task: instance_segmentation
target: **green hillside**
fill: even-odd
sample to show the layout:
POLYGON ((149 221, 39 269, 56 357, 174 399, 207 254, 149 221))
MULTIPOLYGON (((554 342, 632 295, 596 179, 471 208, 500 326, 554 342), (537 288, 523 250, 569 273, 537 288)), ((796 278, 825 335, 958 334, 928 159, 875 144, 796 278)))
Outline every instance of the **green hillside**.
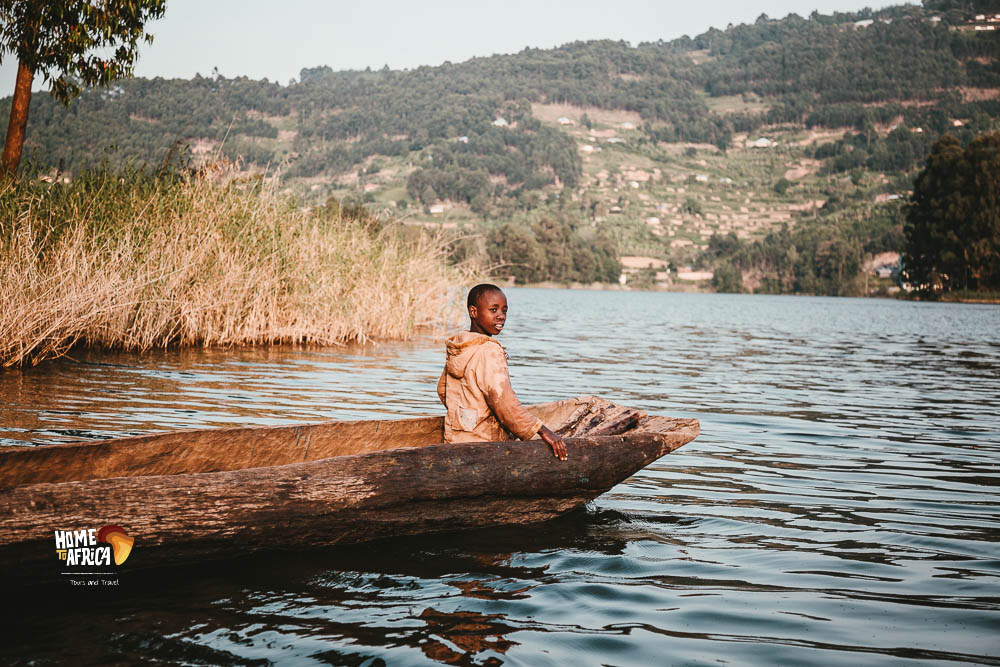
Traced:
POLYGON ((520 280, 612 281, 621 257, 632 284, 684 286, 683 277, 706 280, 708 273, 669 271, 670 267, 713 270, 715 289, 848 294, 869 292, 888 283, 864 282, 866 262, 873 267, 882 253, 902 250, 898 206, 935 138, 950 132, 966 143, 979 134, 1000 128, 1000 29, 998 2, 927 1, 922 5, 855 13, 769 19, 666 42, 639 44, 595 41, 403 71, 335 71, 327 66, 302 70, 299 81, 288 85, 216 76, 189 80, 131 79, 106 90, 88 91, 66 109, 44 94, 33 99, 25 154, 36 167, 74 172, 104 162, 173 162, 194 167, 220 157, 276 172, 306 202, 338 201, 389 210, 413 224, 472 229, 479 240, 463 242, 455 253, 483 252, 520 280))

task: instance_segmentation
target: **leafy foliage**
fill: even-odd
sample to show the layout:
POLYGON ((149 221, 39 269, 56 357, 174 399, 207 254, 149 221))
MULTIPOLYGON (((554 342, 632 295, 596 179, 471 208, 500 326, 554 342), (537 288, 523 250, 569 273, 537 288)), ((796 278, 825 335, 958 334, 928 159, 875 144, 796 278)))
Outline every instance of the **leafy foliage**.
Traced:
MULTIPOLYGON (((607 127, 606 110, 626 112, 638 127, 619 138, 625 144, 603 148, 595 141, 589 165, 606 164, 611 175, 596 187, 605 191, 618 176, 614 161, 621 150, 657 163, 665 151, 657 142, 687 142, 731 150, 737 133, 786 133, 809 128, 829 143, 771 145, 768 154, 815 156, 823 165, 806 177, 731 173, 726 179, 734 190, 750 182, 789 208, 796 197, 822 197, 827 203, 816 219, 754 241, 742 240, 709 249, 700 262, 716 268, 716 289, 859 294, 858 271, 868 253, 902 248, 902 227, 892 214, 877 211, 871 224, 846 215, 849 209, 865 210, 874 194, 899 195, 938 137, 951 131, 964 146, 981 133, 995 130, 1000 116, 1000 39, 968 29, 970 19, 993 1, 929 0, 921 7, 911 5, 775 20, 762 15, 756 22, 674 40, 631 45, 619 41, 590 41, 410 70, 335 71, 328 67, 305 68, 289 85, 216 75, 189 80, 130 79, 108 90, 84 92, 67 110, 45 95, 35 105, 28 142, 37 164, 75 169, 105 161, 157 161, 181 140, 199 155, 217 153, 257 165, 280 164, 283 177, 357 190, 341 198, 358 204, 371 200, 413 210, 447 200, 457 204, 459 224, 468 211, 488 225, 485 253, 518 281, 617 279, 617 251, 678 255, 693 262, 704 232, 690 238, 695 248, 675 251, 666 236, 655 237, 626 196, 614 200, 589 190, 577 144, 582 131, 607 127), (580 127, 561 129, 537 120, 533 104, 581 106, 580 127), (387 177, 366 188, 379 166, 399 171, 398 181, 387 177), (744 103, 738 111, 729 106, 729 96, 744 103)), ((675 214, 705 230, 720 209, 694 190, 677 198, 675 214)), ((683 154, 691 165, 708 149, 691 146, 683 154)), ((679 242, 691 234, 677 229, 679 242)))
POLYGON ((490 259, 497 267, 497 275, 511 275, 520 283, 549 280, 563 283, 576 282, 616 282, 622 271, 615 244, 605 236, 597 235, 588 239, 566 221, 544 218, 530 227, 514 223, 505 223, 496 228, 488 239, 487 247, 490 259))
MULTIPOLYGON (((815 127, 856 127, 867 145, 857 156, 846 142, 825 155, 842 172, 861 162, 870 168, 912 167, 955 116, 969 119, 968 140, 1000 114, 997 100, 964 101, 952 92, 958 86, 1000 87, 999 41, 994 36, 949 30, 950 17, 936 25, 928 20, 929 10, 908 6, 856 13, 768 19, 672 41, 637 45, 610 41, 576 42, 551 50, 527 49, 519 53, 401 71, 334 71, 327 66, 301 70, 299 80, 286 86, 243 78, 195 77, 192 81, 131 79, 109 93, 87 95, 66 112, 41 99, 31 126, 30 145, 39 164, 77 168, 98 162, 110 146, 123 161, 161 155, 179 138, 234 142, 257 164, 287 160, 286 175, 305 177, 349 173, 376 155, 416 157, 419 168, 463 172, 467 189, 470 172, 486 173, 506 186, 481 192, 494 201, 557 183, 573 187, 581 172, 574 144, 553 128, 540 126, 530 113, 530 102, 561 103, 638 112, 648 140, 711 143, 726 150, 734 132, 749 132, 767 123, 804 123, 815 127), (704 95, 752 95, 768 100, 768 112, 711 112, 704 95), (902 131, 890 140, 874 140, 870 126, 899 118, 902 126, 924 130, 919 138, 902 131), (286 154, 269 141, 277 130, 263 128, 279 117, 294 136, 286 154), (709 51, 704 62, 691 56, 698 49, 709 51), (861 18, 874 21, 867 27, 854 26, 861 18), (493 126, 499 117, 508 125, 493 126)), ((449 197, 454 185, 444 184, 441 173, 430 173, 429 180, 443 186, 438 197, 449 197)), ((477 193, 455 193, 469 203, 477 193)))
POLYGON ((144 32, 145 21, 163 15, 165 0, 107 0, 97 3, 80 0, 65 0, 58 2, 41 2, 37 0, 0 0, 0 60, 7 54, 13 54, 19 64, 0 168, 4 175, 16 173, 22 154, 34 76, 40 72, 50 84, 52 98, 66 104, 86 86, 105 85, 116 79, 130 75, 137 56, 137 44, 140 39, 151 42, 152 36, 144 32))
POLYGON ((967 289, 972 290, 1000 287, 1000 132, 977 138, 964 149, 955 137, 947 135, 936 142, 924 168, 916 179, 911 203, 907 210, 905 266, 908 278, 924 293, 967 289))
POLYGON ((752 241, 741 239, 734 234, 712 236, 701 261, 715 268, 713 287, 724 292, 791 293, 843 296, 858 296, 863 294, 862 266, 866 256, 902 244, 902 227, 897 206, 886 206, 848 224, 822 220, 790 229, 786 227, 766 235, 763 239, 752 241))
POLYGON ((148 20, 162 16, 166 0, 106 0, 102 2, 89 2, 85 0, 62 0, 58 2, 40 2, 36 0, 1 0, 0 5, 0 60, 6 54, 11 54, 34 73, 43 75, 50 84, 53 97, 65 103, 80 93, 83 86, 104 85, 131 74, 140 40, 152 44, 152 36, 143 30, 148 20))

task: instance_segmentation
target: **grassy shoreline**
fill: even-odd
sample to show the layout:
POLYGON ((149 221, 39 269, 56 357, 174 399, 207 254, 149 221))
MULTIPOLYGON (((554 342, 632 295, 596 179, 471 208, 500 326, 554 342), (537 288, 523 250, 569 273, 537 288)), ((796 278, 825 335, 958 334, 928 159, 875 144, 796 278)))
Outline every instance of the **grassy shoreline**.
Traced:
POLYGON ((219 346, 294 343, 332 344, 373 339, 407 339, 420 327, 440 325, 452 319, 463 285, 477 277, 475 266, 448 266, 446 240, 381 222, 359 211, 343 212, 336 206, 305 209, 261 179, 240 179, 225 171, 213 177, 94 171, 66 183, 25 178, 0 185, 0 366, 35 364, 64 354, 76 345, 133 351, 172 346, 219 346))

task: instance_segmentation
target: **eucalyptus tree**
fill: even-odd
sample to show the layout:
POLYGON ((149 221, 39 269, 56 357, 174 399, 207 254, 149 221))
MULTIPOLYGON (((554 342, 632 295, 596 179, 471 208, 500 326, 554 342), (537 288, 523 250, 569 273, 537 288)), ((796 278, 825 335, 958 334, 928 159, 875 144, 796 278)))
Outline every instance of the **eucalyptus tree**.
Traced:
POLYGON ((54 97, 67 105, 86 86, 106 85, 117 79, 131 75, 138 55, 138 46, 141 41, 152 43, 152 35, 144 31, 146 23, 163 15, 166 0, 0 0, 0 62, 6 57, 17 59, 18 67, 6 138, 0 164, 0 175, 10 175, 16 172, 21 157, 28 117, 33 81, 36 75, 44 76, 54 97))

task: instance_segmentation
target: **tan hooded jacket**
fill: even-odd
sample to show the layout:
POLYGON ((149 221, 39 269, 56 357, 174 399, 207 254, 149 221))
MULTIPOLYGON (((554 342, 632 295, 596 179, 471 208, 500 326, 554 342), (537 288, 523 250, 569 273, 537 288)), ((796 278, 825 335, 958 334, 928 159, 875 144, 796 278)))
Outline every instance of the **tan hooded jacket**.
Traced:
POLYGON ((437 392, 446 409, 444 436, 445 442, 500 441, 512 440, 511 433, 524 441, 535 437, 543 422, 530 413, 521 405, 510 383, 505 351, 502 345, 490 336, 473 332, 464 331, 451 336, 446 342, 447 358, 445 368, 438 383, 437 392))

